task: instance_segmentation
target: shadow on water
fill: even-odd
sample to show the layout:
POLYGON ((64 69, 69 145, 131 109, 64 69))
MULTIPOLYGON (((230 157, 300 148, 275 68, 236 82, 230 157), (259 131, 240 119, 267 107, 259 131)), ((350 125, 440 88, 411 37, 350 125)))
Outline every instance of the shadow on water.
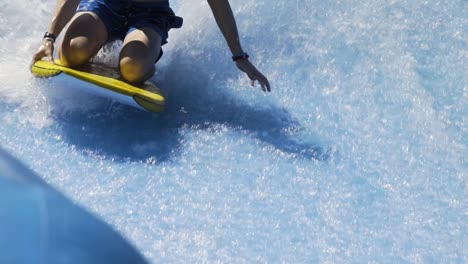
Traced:
MULTIPOLYGON (((326 162, 330 157, 330 150, 321 146, 316 142, 300 142, 291 134, 292 130, 301 130, 300 123, 293 119, 285 109, 271 104, 265 108, 253 107, 237 98, 224 89, 209 91, 213 85, 207 76, 198 72, 186 62, 179 60, 181 62, 169 64, 165 71, 169 72, 161 85, 171 87, 168 110, 161 114, 155 114, 147 113, 124 106, 115 104, 84 113, 74 111, 55 113, 63 134, 63 139, 76 146, 107 157, 111 157, 117 160, 147 161, 149 159, 154 159, 159 162, 167 161, 177 157, 180 152, 184 135, 180 132, 185 128, 208 129, 220 124, 240 133, 246 133, 252 137, 285 153, 298 157, 326 162), (186 80, 181 80, 180 76, 191 76, 186 80)), ((109 105, 107 100, 102 99, 103 105, 109 105)))

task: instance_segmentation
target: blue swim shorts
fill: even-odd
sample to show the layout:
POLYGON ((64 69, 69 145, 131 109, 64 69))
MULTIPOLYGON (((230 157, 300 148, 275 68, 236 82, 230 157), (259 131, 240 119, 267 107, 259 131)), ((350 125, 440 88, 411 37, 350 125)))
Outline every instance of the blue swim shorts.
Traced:
POLYGON ((103 22, 108 32, 109 40, 113 40, 118 39, 123 40, 127 34, 137 29, 145 27, 150 27, 162 37, 162 45, 167 44, 168 32, 171 28, 180 28, 183 22, 182 18, 175 15, 173 11, 170 7, 168 1, 154 2, 136 2, 129 0, 82 0, 76 12, 82 12, 87 11, 95 13, 103 22))

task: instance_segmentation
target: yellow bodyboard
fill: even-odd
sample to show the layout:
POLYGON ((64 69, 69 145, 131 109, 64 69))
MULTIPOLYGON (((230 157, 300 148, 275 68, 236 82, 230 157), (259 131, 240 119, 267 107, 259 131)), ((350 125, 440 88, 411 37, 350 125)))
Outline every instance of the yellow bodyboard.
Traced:
MULTIPOLYGON (((119 74, 116 70, 103 66, 91 63, 79 69, 74 69, 63 66, 57 60, 54 64, 48 61, 41 60, 36 62, 31 69, 32 73, 38 77, 52 77, 64 74, 82 81, 88 84, 92 84, 98 94, 100 89, 104 89, 111 94, 110 98, 138 108, 153 112, 162 112, 165 108, 165 97, 162 90, 151 82, 147 81, 140 87, 122 81, 119 74), (118 99, 123 97, 123 101, 118 99), (132 98, 132 100, 127 99, 132 98)), ((76 86, 79 90, 80 85, 76 86)))

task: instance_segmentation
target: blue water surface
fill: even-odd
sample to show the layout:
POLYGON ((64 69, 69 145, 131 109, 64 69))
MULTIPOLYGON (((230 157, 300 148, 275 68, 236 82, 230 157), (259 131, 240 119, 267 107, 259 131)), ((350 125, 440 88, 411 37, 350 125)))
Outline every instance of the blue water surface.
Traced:
MULTIPOLYGON (((173 9, 184 18, 184 27, 171 32, 154 80, 162 87, 170 87, 169 106, 164 114, 150 114, 87 95, 61 91, 48 80, 35 80, 28 71, 30 60, 50 22, 55 1, 9 1, 0 5, 0 66, 0 144, 75 202, 88 209, 118 230, 153 263, 468 263, 468 201, 467 192, 468 170, 468 37, 467 2, 462 0, 406 1, 317 1, 230 0, 237 20, 242 44, 256 66, 271 80, 272 92, 265 95, 259 87, 250 87, 248 78, 238 71, 230 59, 231 55, 205 1, 172 1, 173 9)), ((116 58, 116 51, 101 52, 98 59, 116 58)))

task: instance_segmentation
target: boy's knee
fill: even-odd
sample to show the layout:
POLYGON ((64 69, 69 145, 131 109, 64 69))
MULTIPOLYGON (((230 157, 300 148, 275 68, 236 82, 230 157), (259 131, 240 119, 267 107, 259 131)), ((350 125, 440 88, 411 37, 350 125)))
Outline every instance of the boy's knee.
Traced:
POLYGON ((66 66, 71 68, 80 66, 88 62, 92 54, 91 54, 89 46, 85 37, 77 37, 68 41, 66 40, 63 41, 60 50, 59 55, 61 63, 66 66))
POLYGON ((144 66, 143 62, 129 57, 125 57, 120 60, 119 68, 120 66, 120 72, 122 77, 126 82, 133 83, 142 83, 151 77, 154 73, 154 65, 152 65, 149 68, 144 66))

